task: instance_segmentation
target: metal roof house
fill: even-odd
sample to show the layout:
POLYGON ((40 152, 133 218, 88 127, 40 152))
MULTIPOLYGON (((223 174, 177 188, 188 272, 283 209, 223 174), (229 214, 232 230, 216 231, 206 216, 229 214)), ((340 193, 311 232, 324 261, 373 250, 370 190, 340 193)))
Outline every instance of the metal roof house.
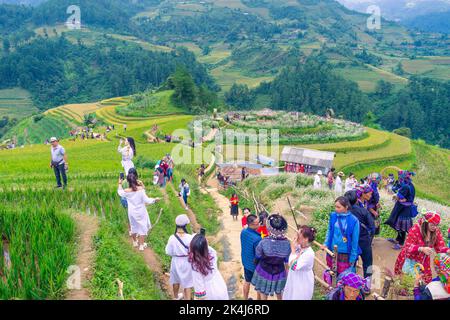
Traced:
POLYGON ((335 152, 329 152, 309 149, 293 147, 284 147, 281 156, 281 161, 288 163, 300 164, 312 166, 311 167, 310 173, 320 170, 325 174, 333 167, 333 163, 335 156, 335 152))

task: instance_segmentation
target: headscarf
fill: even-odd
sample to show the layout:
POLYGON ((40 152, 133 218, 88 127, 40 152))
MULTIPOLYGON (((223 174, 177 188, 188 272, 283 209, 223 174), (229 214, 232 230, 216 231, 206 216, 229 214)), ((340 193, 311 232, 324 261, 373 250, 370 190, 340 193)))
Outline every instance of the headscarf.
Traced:
POLYGON ((367 185, 359 185, 355 188, 358 199, 360 199, 361 198, 363 194, 367 194, 368 193, 373 192, 373 188, 371 186, 367 185))
POLYGON ((362 294, 363 295, 362 291, 368 289, 368 287, 367 280, 363 278, 359 275, 355 273, 351 272, 343 272, 339 277, 339 279, 337 283, 337 287, 341 290, 341 296, 343 301, 344 290, 343 290, 345 286, 348 286, 353 288, 358 289, 361 291, 356 300, 362 300, 363 298, 362 294))
POLYGON ((441 217, 439 213, 435 211, 427 211, 427 212, 423 214, 423 221, 425 221, 429 223, 433 223, 434 224, 439 225, 441 221, 441 217))
POLYGON ((276 239, 285 239, 285 235, 287 231, 288 227, 288 224, 284 217, 278 214, 272 214, 267 218, 266 222, 266 226, 270 236, 276 239), (278 224, 278 226, 275 225, 278 224))
POLYGON ((445 290, 449 293, 450 293, 450 256, 447 254, 441 253, 436 255, 434 260, 435 266, 436 271, 440 280, 444 286, 445 290))
POLYGON ((410 182, 412 176, 415 176, 415 174, 416 173, 405 170, 402 170, 398 172, 398 178, 399 182, 410 182))

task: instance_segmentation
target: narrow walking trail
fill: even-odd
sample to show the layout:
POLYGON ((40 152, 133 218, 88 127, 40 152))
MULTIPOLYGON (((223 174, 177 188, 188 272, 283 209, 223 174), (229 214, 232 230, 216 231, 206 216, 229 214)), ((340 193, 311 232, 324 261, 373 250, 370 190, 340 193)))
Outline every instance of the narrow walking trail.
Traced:
POLYGON ((79 267, 81 278, 81 289, 70 289, 66 297, 66 300, 92 300, 87 285, 93 274, 92 266, 95 255, 95 251, 93 245, 93 238, 97 232, 98 228, 98 221, 96 217, 82 214, 76 214, 74 217, 77 224, 79 235, 77 240, 78 244, 78 255, 76 261, 76 266, 79 267))
MULTIPOLYGON (((242 228, 240 218, 235 222, 230 214, 229 201, 226 197, 219 193, 217 181, 212 178, 208 180, 206 190, 212 197, 221 211, 219 218, 221 225, 221 231, 217 234, 216 239, 221 244, 223 257, 219 267, 222 274, 227 284, 231 300, 232 299, 242 299, 243 273, 243 267, 241 262, 240 235, 242 228)), ((255 293, 253 298, 257 298, 255 293)))

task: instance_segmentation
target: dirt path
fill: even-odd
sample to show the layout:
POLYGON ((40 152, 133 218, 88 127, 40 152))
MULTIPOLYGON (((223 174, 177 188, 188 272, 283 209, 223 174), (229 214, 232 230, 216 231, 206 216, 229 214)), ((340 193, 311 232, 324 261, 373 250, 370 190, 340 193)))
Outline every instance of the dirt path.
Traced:
MULTIPOLYGON (((231 300, 232 299, 242 299, 243 273, 243 267, 241 261, 241 254, 240 235, 242 228, 240 218, 235 222, 230 214, 229 201, 227 198, 219 193, 216 179, 210 179, 207 184, 209 186, 205 189, 213 198, 217 205, 221 210, 221 215, 218 217, 221 224, 221 230, 215 238, 217 242, 220 242, 222 251, 223 259, 220 264, 219 268, 227 284, 231 300)), ((252 293, 251 297, 256 298, 256 294, 252 293)))
POLYGON ((81 277, 81 290, 73 289, 69 291, 66 297, 66 300, 90 300, 90 293, 86 286, 86 285, 91 278, 93 274, 92 266, 95 253, 92 240, 98 229, 98 221, 96 217, 80 214, 76 214, 74 217, 76 221, 79 232, 79 238, 77 239, 78 245, 78 255, 76 261, 76 266, 80 267, 81 277))
MULTIPOLYGON (((143 255, 144 260, 155 277, 161 289, 173 300, 173 294, 172 287, 170 284, 170 275, 164 272, 161 261, 154 251, 151 247, 147 247, 143 252, 140 251, 136 248, 133 249, 143 255)), ((132 241, 130 238, 130 245, 132 245, 132 241)))

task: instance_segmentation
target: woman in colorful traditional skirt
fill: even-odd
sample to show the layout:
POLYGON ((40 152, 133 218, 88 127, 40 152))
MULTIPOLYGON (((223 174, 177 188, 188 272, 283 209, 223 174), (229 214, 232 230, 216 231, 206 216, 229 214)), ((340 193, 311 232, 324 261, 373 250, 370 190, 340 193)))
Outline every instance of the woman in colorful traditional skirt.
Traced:
POLYGON ((351 272, 348 272, 341 274, 338 280, 337 288, 329 293, 327 297, 328 300, 339 300, 343 301, 346 300, 350 301, 361 300, 365 300, 364 292, 366 291, 366 281, 359 275, 355 273, 351 272))
POLYGON ((233 220, 237 221, 239 213, 239 199, 237 195, 237 194, 234 193, 231 198, 230 200, 230 204, 231 212, 230 212, 233 218, 233 220))
POLYGON ((394 250, 400 250, 404 244, 406 239, 406 236, 413 224, 413 213, 415 194, 415 189, 413 183, 412 185, 411 177, 414 173, 406 171, 399 171, 399 181, 400 187, 397 193, 397 200, 389 218, 385 223, 397 231, 398 234, 396 239, 387 239, 394 243, 394 250))
POLYGON ((414 267, 417 263, 423 265, 423 280, 427 285, 432 279, 432 275, 430 257, 434 252, 439 253, 446 253, 450 254, 450 250, 446 245, 443 237, 439 229, 439 225, 441 220, 439 213, 435 212, 427 212, 410 230, 406 240, 405 244, 396 261, 395 268, 395 274, 400 274, 404 273, 413 275, 415 274, 414 267))
POLYGON ((171 256, 170 283, 173 287, 174 299, 181 300, 183 296, 184 300, 191 300, 191 290, 193 287, 192 268, 188 260, 189 254, 189 248, 193 235, 189 234, 187 230, 187 226, 190 222, 187 215, 178 215, 175 221, 176 225, 176 229, 174 234, 170 236, 165 249, 167 255, 171 256), (184 291, 184 295, 179 297, 180 285, 184 291))
POLYGON ((198 300, 229 300, 228 290, 225 282, 218 268, 217 261, 217 254, 215 250, 209 246, 206 238, 204 234, 204 230, 203 228, 200 234, 195 235, 190 244, 189 263, 191 264, 194 288, 194 297, 198 300))
POLYGON ((450 256, 447 254, 441 254, 436 254, 434 261, 434 266, 438 277, 434 278, 427 286, 423 282, 423 274, 419 274, 416 278, 414 293, 415 300, 450 300, 450 256))
POLYGON ((283 294, 283 300, 311 300, 313 296, 315 279, 313 270, 315 254, 313 248, 312 250, 311 245, 315 239, 316 233, 315 227, 301 226, 291 246, 292 253, 289 259, 289 265, 290 267, 286 285, 283 294))
POLYGON ((261 300, 267 300, 268 295, 272 296, 276 294, 278 300, 282 300, 282 294, 286 284, 287 276, 286 270, 288 266, 289 258, 291 251, 291 246, 289 240, 285 237, 288 227, 288 223, 280 214, 272 214, 267 220, 267 228, 269 232, 269 236, 260 241, 256 249, 256 254, 257 266, 252 281, 252 285, 255 286, 255 290, 261 294, 261 300))
MULTIPOLYGON (((336 245, 338 250, 337 261, 337 271, 338 275, 346 270, 355 271, 355 265, 359 255, 361 252, 359 246, 360 224, 358 219, 350 212, 351 206, 349 200, 345 197, 338 197, 335 201, 335 212, 331 213, 325 242, 321 249, 327 248, 332 251, 334 250, 334 246, 336 245)), ((328 267, 333 268, 333 259, 328 253, 326 259, 328 267)))

